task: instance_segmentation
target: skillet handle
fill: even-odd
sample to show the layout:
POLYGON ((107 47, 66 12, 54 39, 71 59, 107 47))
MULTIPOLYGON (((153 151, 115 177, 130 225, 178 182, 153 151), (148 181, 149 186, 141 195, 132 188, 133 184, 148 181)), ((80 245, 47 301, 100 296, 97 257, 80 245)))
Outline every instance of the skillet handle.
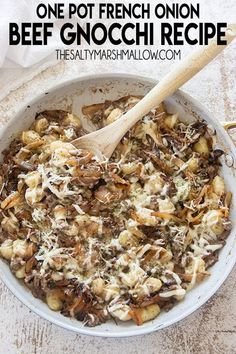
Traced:
POLYGON ((224 128, 227 132, 231 129, 236 128, 236 121, 233 121, 229 122, 226 123, 224 121, 222 124, 224 128))
POLYGON ((236 127, 236 121, 232 121, 230 122, 222 122, 222 125, 228 134, 235 144, 236 144, 236 143, 230 134, 230 130, 233 129, 235 129, 236 127))

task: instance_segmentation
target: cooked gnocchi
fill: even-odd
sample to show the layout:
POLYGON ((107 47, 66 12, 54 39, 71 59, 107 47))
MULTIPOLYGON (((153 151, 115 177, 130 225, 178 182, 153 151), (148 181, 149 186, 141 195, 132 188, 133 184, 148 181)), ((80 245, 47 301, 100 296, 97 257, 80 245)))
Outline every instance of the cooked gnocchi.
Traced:
MULTIPOLYGON (((95 326, 108 320, 133 321, 138 325, 154 319, 163 311, 171 309, 176 303, 183 300, 187 292, 199 282, 210 276, 208 268, 215 262, 231 227, 229 217, 231 197, 219 172, 220 166, 219 157, 223 152, 214 148, 213 138, 204 122, 188 124, 182 123, 177 114, 168 114, 163 104, 149 113, 125 135, 109 161, 100 162, 91 152, 75 149, 72 140, 84 134, 80 119, 71 113, 64 111, 44 111, 37 115, 35 121, 27 131, 23 131, 4 153, 4 157, 0 170, 0 228, 0 256, 8 262, 13 273, 32 291, 33 295, 46 302, 50 309, 82 321, 89 326, 95 326)), ((138 102, 140 97, 128 96, 115 101, 84 107, 83 113, 98 129, 113 122, 138 102)))

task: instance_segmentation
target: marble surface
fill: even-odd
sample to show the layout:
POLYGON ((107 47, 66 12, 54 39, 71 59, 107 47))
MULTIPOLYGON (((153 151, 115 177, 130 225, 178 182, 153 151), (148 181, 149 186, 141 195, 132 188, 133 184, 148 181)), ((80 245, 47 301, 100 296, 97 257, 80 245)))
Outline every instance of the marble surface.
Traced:
MULTIPOLYGON (((53 353, 62 354, 83 353, 88 354, 92 352, 98 354, 118 353, 177 354, 231 354, 236 353, 236 268, 232 272, 222 287, 203 307, 181 322, 167 329, 148 335, 132 338, 116 339, 96 338, 79 335, 62 329, 45 321, 30 311, 15 298, 0 280, 0 354, 49 354, 53 353)), ((12 70, 8 69, 0 72, 0 87, 4 87, 4 80, 9 77, 7 96, 0 103, 0 116, 6 118, 13 114, 22 106, 26 105, 33 96, 40 92, 46 92, 57 83, 89 73, 122 72, 140 74, 157 78, 161 78, 169 70, 170 62, 143 62, 89 62, 66 63, 61 62, 39 73, 33 74, 21 73, 18 88, 14 81, 12 70), (25 79, 21 77, 26 74, 25 79)), ((236 43, 234 43, 212 63, 190 82, 182 88, 204 104, 219 121, 230 120, 236 120, 236 43)), ((234 21, 236 6, 235 0, 219 0, 208 2, 201 0, 205 17, 217 21, 234 21)), ((191 51, 186 47, 185 52, 191 51)), ((19 75, 16 69, 15 76, 19 75)))

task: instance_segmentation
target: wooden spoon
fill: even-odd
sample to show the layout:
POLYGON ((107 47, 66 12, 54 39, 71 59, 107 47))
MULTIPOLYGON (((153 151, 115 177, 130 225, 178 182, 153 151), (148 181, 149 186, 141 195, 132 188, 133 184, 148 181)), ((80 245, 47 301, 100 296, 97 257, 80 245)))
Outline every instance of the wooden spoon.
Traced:
POLYGON ((182 61, 175 66, 172 71, 165 76, 150 92, 131 109, 121 117, 111 124, 103 128, 83 136, 71 142, 78 148, 85 149, 92 152, 100 159, 109 158, 124 135, 131 127, 154 108, 158 106, 164 99, 172 94, 180 87, 190 79, 202 69, 220 53, 236 36, 236 23, 227 27, 225 38, 227 45, 217 45, 217 40, 215 36, 210 42, 208 46, 200 47, 196 49, 182 61))

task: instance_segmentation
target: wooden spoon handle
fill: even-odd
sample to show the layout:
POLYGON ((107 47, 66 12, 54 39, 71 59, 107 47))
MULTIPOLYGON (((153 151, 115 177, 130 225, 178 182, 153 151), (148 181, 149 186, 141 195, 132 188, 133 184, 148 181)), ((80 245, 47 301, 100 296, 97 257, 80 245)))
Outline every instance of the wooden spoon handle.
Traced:
MULTIPOLYGON (((200 47, 196 49, 182 61, 175 66, 172 71, 168 74, 136 105, 119 119, 111 125, 104 128, 110 131, 110 137, 103 137, 106 139, 110 140, 110 149, 109 148, 109 143, 107 140, 107 149, 110 150, 118 144, 121 139, 132 126, 151 110, 156 107, 167 97, 173 93, 196 74, 218 55, 236 36, 236 24, 228 26, 225 37, 227 45, 217 45, 217 38, 215 37, 210 41, 208 46, 200 47)), ((109 157, 110 155, 110 151, 105 151, 105 155, 109 157)))
POLYGON ((182 61, 175 66, 173 70, 162 79, 149 93, 130 110, 119 119, 110 125, 79 138, 73 141, 74 145, 81 148, 89 149, 102 159, 103 155, 109 159, 121 139, 130 128, 137 122, 154 108, 158 106, 164 99, 174 93, 181 86, 195 75, 221 52, 236 36, 236 24, 228 26, 224 40, 227 40, 227 45, 217 45, 217 39, 216 37, 211 40, 208 46, 201 47, 195 50, 182 61))

